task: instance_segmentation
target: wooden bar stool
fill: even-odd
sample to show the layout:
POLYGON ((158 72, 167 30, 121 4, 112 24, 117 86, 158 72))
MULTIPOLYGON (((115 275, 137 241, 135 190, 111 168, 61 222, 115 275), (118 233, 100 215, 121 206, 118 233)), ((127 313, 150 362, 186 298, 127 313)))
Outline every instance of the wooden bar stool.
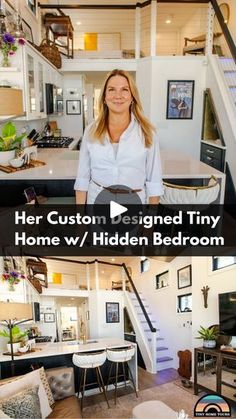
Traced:
POLYGON ((103 392, 106 401, 109 409, 109 403, 107 397, 103 379, 100 368, 106 361, 106 351, 98 352, 94 353, 92 352, 73 354, 72 360, 74 365, 78 367, 82 370, 79 388, 78 398, 81 390, 81 410, 83 410, 83 406, 84 396, 85 387, 95 383, 86 384, 87 369, 94 369, 96 373, 97 381, 99 388, 100 392, 103 392))
POLYGON ((129 348, 117 349, 107 349, 107 358, 111 363, 109 371, 108 379, 106 388, 108 387, 109 383, 109 381, 113 378, 115 378, 115 383, 112 384, 115 386, 115 403, 116 405, 117 397, 117 384, 119 376, 124 378, 125 386, 126 389, 126 379, 129 378, 132 383, 134 390, 136 394, 136 398, 138 395, 132 374, 128 363, 132 358, 135 354, 135 348, 133 347, 127 347, 129 348), (115 365, 115 377, 111 377, 111 373, 114 365, 115 365), (122 374, 119 374, 119 364, 123 365, 122 366, 122 374), (126 368, 128 371, 128 378, 126 375, 126 368))

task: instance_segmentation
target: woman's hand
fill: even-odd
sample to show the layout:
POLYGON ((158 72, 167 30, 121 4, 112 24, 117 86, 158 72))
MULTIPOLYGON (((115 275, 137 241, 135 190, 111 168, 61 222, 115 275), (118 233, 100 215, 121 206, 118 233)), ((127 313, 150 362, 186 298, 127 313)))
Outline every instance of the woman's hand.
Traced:
POLYGON ((78 191, 77 189, 76 194, 76 204, 79 205, 84 205, 86 203, 87 197, 87 192, 85 191, 78 191))

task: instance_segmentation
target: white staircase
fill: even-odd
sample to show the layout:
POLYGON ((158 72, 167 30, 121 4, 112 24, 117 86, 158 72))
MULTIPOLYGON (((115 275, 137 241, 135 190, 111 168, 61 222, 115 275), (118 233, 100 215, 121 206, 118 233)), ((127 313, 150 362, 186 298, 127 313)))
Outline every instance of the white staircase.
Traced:
POLYGON ((170 355, 170 351, 165 342, 165 339, 161 335, 160 329, 157 328, 157 322, 151 311, 146 299, 139 292, 139 296, 142 302, 153 327, 156 329, 156 332, 152 332, 147 321, 137 298, 135 294, 133 293, 126 292, 126 306, 135 331, 137 343, 138 343, 144 362, 148 371, 154 373, 169 368, 173 367, 173 359, 170 355))
POLYGON ((235 163, 236 147, 236 132, 235 128, 236 124, 236 66, 232 58, 223 57, 219 57, 216 55, 208 55, 208 65, 207 70, 206 85, 210 90, 219 119, 226 148, 226 160, 231 174, 232 180, 235 189, 236 191, 236 167, 235 163))
POLYGON ((236 65, 233 59, 234 58, 220 57, 220 63, 224 73, 225 79, 232 97, 235 105, 236 107, 236 65))

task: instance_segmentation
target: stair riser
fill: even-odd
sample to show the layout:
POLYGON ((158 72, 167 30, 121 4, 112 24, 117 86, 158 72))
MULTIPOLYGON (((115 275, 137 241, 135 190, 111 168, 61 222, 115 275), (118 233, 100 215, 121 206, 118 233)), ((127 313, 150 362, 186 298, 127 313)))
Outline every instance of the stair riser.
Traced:
POLYGON ((161 364, 157 363, 157 371, 161 371, 169 368, 173 368, 174 366, 173 361, 166 361, 168 362, 159 363, 161 364))

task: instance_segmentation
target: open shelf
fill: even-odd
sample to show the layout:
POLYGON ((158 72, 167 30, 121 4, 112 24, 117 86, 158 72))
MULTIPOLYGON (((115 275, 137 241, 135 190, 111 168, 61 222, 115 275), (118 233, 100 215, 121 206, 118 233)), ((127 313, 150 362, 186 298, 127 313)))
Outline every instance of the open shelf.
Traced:
POLYGON ((13 72, 18 72, 21 70, 17 67, 0 67, 0 72, 8 72, 6 73, 13 72))

